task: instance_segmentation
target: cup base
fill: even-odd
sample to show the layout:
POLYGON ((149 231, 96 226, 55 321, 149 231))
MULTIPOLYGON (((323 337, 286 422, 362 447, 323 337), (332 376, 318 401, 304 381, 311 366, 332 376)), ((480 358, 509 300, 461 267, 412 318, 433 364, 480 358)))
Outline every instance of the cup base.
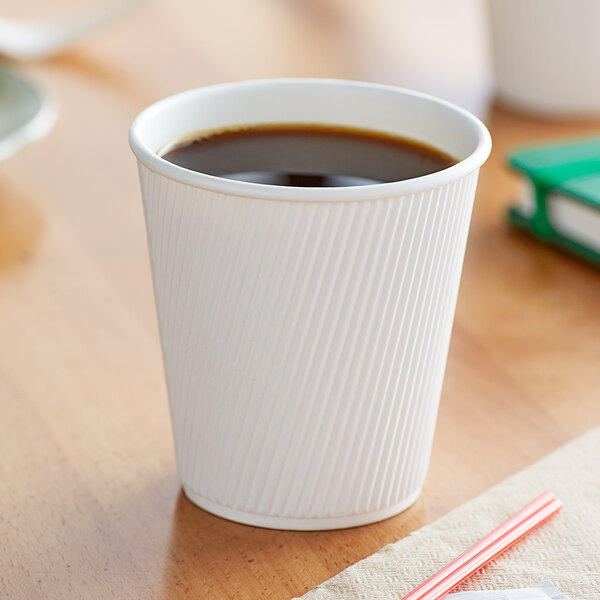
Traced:
POLYGON ((305 531, 329 530, 350 528, 374 523, 392 517, 409 508, 417 499, 421 492, 421 487, 401 502, 377 511, 337 517, 313 518, 305 518, 285 517, 257 514, 236 509, 218 504, 184 487, 184 492, 189 500, 204 510, 219 517, 242 524, 271 529, 305 531))

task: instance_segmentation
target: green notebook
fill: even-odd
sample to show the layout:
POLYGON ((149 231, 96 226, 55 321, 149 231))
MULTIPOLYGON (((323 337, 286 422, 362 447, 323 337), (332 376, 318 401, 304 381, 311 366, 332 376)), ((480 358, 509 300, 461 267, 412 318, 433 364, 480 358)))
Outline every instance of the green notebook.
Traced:
POLYGON ((516 152, 509 157, 509 166, 526 177, 526 188, 518 204, 509 209, 508 218, 515 226, 540 240, 577 256, 600 267, 600 138, 590 139, 526 149, 516 152))

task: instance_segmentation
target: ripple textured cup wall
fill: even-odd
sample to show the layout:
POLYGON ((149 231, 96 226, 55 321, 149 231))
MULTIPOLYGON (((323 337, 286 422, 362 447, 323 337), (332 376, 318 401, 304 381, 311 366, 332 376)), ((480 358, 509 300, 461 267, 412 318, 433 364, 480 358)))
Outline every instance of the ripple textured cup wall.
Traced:
POLYGON ((273 80, 217 86, 191 91, 155 104, 139 116, 132 128, 131 143, 138 159, 178 466, 184 490, 192 501, 215 514, 248 524, 288 529, 323 529, 354 526, 386 518, 408 507, 418 496, 427 471, 478 171, 490 151, 489 134, 478 120, 462 110, 427 96, 384 86, 329 80, 273 80), (187 132, 249 122, 317 122, 384 130, 427 142, 461 159, 457 165, 435 174, 403 182, 353 188, 283 188, 223 180, 181 169, 157 157, 155 153, 187 132))

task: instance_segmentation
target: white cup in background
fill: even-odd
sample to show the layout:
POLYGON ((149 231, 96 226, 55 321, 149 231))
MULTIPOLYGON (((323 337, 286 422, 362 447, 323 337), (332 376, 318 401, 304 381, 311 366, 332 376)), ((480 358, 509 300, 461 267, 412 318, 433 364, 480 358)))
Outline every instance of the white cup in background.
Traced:
POLYGON ((489 0, 490 23, 498 98, 509 106, 525 112, 547 117, 587 117, 600 115, 600 82, 599 71, 600 49, 600 1, 592 0, 489 0))
POLYGON ((432 97, 394 87, 335 80, 290 79, 242 82, 196 89, 162 100, 143 111, 131 126, 130 143, 138 159, 178 467, 184 491, 193 502, 215 514, 243 523, 284 529, 330 529, 366 524, 394 515, 414 503, 423 484, 428 465, 478 171, 490 152, 490 136, 480 121, 462 109, 432 97), (430 175, 399 182, 348 188, 293 188, 232 181, 186 170, 159 157, 160 150, 192 132, 236 125, 272 123, 327 123, 381 131, 425 142, 459 159, 457 165, 430 175))

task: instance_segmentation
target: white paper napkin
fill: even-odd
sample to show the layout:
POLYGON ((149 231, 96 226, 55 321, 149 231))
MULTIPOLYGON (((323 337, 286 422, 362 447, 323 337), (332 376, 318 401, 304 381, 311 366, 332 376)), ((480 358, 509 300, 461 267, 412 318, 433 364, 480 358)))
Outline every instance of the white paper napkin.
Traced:
MULTIPOLYGON (((341 572, 303 596, 303 600, 398 600, 447 564, 543 491, 550 490, 565 504, 560 513, 466 580, 457 591, 527 588, 532 582, 550 580, 573 600, 600 600, 600 528, 597 523, 600 512, 600 427, 582 436, 433 523, 390 545, 341 572)), ((449 600, 462 600, 454 596, 449 600)))

